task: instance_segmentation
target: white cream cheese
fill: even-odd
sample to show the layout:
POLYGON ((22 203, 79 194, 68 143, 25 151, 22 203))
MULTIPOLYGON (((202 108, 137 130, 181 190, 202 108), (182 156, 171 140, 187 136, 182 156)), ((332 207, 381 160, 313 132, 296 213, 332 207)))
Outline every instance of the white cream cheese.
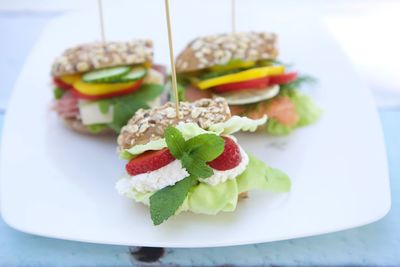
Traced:
POLYGON ((207 178, 203 179, 199 179, 201 182, 206 183, 213 186, 224 182, 230 179, 234 179, 242 173, 244 172, 247 166, 249 161, 249 157, 248 156, 243 149, 239 146, 241 157, 242 155, 242 160, 239 164, 239 165, 231 169, 223 171, 213 169, 214 174, 211 176, 207 178))
POLYGON ((131 191, 134 190, 138 192, 152 192, 157 191, 163 188, 172 185, 190 175, 183 167, 180 160, 175 160, 169 164, 157 170, 150 172, 128 177, 123 178, 118 181, 116 185, 116 188, 120 195, 125 195, 131 191))
MULTIPOLYGON (((180 160, 176 160, 159 169, 154 171, 133 176, 129 176, 122 178, 116 183, 116 188, 120 195, 128 195, 132 190, 143 193, 150 192, 154 192, 168 186, 173 185, 179 181, 189 176, 189 174, 182 164, 180 160)), ((226 180, 234 179, 244 172, 249 162, 249 158, 245 151, 239 146, 239 148, 242 159, 238 166, 228 170, 222 171, 213 169, 214 175, 204 179, 200 178, 199 181, 213 186, 228 181, 226 180)), ((236 138, 232 136, 228 136, 232 139, 236 142, 236 138)))

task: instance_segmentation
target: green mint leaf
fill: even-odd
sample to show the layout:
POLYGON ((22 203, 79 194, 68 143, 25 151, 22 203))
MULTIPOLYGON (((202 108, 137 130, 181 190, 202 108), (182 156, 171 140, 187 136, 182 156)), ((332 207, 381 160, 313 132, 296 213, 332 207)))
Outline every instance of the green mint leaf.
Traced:
POLYGON ((224 141, 221 137, 214 134, 201 134, 190 139, 186 142, 185 147, 185 151, 192 157, 201 161, 208 162, 213 160, 219 156, 223 152, 224 148, 224 141))
POLYGON ((181 159, 183 167, 193 176, 199 178, 207 178, 213 175, 213 169, 209 166, 206 163, 206 162, 195 158, 186 153, 185 152, 181 158, 181 159))
POLYGON ((60 88, 56 87, 53 92, 54 96, 55 99, 57 100, 61 99, 65 92, 66 91, 60 88))
POLYGON ((108 100, 100 100, 99 102, 98 100, 98 105, 99 109, 102 114, 107 114, 109 111, 111 104, 112 103, 108 100))
POLYGON ((168 148, 173 156, 177 159, 180 159, 184 153, 185 141, 180 131, 174 127, 170 126, 165 130, 164 137, 165 137, 168 148))
POLYGON ((197 181, 196 177, 192 176, 189 176, 184 179, 176 183, 175 185, 166 187, 160 190, 153 194, 150 198, 150 208, 151 218, 154 224, 155 225, 159 225, 170 217, 173 216, 184 201, 191 187, 195 185, 197 181))

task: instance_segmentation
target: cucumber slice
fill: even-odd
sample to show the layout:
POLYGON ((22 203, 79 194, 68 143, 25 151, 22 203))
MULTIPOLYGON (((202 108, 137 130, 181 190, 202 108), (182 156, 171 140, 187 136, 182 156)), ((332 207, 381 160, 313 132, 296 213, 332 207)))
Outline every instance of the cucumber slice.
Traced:
POLYGON ((212 96, 217 97, 224 97, 226 101, 229 105, 243 105, 260 102, 274 97, 279 93, 280 89, 279 85, 274 85, 272 86, 262 90, 261 89, 245 90, 237 92, 232 92, 221 94, 215 94, 212 96))
POLYGON ((132 68, 130 72, 118 78, 115 82, 128 82, 135 81, 141 79, 146 76, 147 72, 147 70, 145 67, 140 66, 132 68))
POLYGON ((91 71, 83 75, 82 78, 83 81, 89 83, 103 83, 114 82, 131 71, 131 67, 125 66, 118 66, 120 67, 115 67, 107 68, 91 71))

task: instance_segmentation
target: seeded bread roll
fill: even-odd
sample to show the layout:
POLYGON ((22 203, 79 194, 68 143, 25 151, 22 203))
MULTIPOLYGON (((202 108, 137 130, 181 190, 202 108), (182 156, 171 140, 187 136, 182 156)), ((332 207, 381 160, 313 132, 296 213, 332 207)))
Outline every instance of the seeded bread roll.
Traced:
POLYGON ((129 121, 127 125, 122 128, 117 140, 119 151, 133 147, 135 145, 145 144, 152 140, 156 140, 162 138, 164 134, 164 130, 170 125, 176 125, 180 122, 190 123, 189 122, 197 123, 202 129, 207 129, 213 124, 226 121, 231 117, 229 108, 226 102, 223 98, 218 98, 214 99, 201 99, 195 102, 180 102, 180 118, 176 119, 176 112, 174 103, 169 102, 162 106, 147 110, 140 109, 136 113, 129 121))
POLYGON ((198 38, 192 41, 178 56, 176 62, 176 69, 178 73, 182 73, 195 71, 211 67, 215 65, 223 65, 234 59, 240 59, 246 61, 253 61, 275 59, 278 55, 278 50, 276 46, 277 37, 276 34, 261 32, 246 32, 248 33, 224 34, 214 35, 198 38))
POLYGON ((54 61, 51 74, 54 76, 60 76, 80 73, 102 68, 124 65, 129 65, 138 64, 146 62, 152 62, 153 58, 153 44, 151 40, 135 40, 127 42, 107 42, 104 44, 101 42, 89 43, 76 46, 66 50, 63 54, 54 61))

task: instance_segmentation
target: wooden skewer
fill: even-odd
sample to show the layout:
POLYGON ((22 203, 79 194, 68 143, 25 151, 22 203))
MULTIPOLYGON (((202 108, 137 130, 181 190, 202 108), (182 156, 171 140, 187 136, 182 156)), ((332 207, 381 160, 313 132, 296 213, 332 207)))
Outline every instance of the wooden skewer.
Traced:
POLYGON ((105 39, 104 22, 103 11, 102 4, 102 0, 98 0, 98 8, 100 24, 101 35, 101 39, 103 44, 105 43, 105 39))
POLYGON ((236 33, 236 5, 235 0, 231 0, 231 21, 232 33, 236 33))
POLYGON ((169 5, 169 0, 165 0, 165 8, 167 24, 168 36, 169 43, 170 61, 172 73, 172 85, 174 93, 175 98, 176 116, 178 119, 179 117, 179 100, 177 84, 176 71, 174 57, 172 34, 170 18, 169 5))

